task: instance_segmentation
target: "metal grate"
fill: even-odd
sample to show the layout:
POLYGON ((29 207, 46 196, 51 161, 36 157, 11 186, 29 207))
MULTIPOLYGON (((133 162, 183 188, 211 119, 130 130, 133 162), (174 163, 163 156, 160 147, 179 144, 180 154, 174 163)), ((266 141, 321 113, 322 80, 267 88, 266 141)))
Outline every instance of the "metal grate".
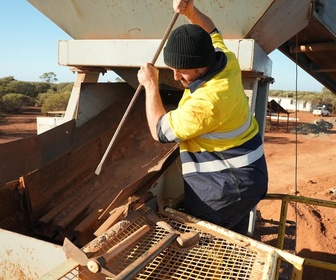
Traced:
MULTIPOLYGON (((216 238, 212 235, 199 231, 200 235, 200 239, 198 244, 189 249, 181 248, 177 246, 171 246, 162 253, 141 272, 138 275, 136 279, 146 279, 150 278, 155 279, 220 279, 226 278, 241 279, 248 279, 252 269, 256 254, 234 244, 231 244, 222 239, 216 238)), ((194 229, 185 226, 181 223, 170 219, 165 220, 180 231, 187 232, 194 229)))
MULTIPOLYGON (((168 223, 174 228, 182 232, 197 231, 201 235, 198 244, 189 248, 182 248, 174 243, 167 248, 161 253, 143 269, 138 273, 134 279, 242 279, 262 279, 263 271, 267 257, 267 253, 257 249, 252 246, 245 246, 226 238, 218 237, 205 229, 195 228, 173 219, 165 217, 159 217, 168 223)), ((145 253, 151 247, 165 237, 168 233, 167 231, 158 226, 150 224, 145 215, 140 215, 135 219, 124 229, 111 239, 104 243, 103 247, 91 257, 99 256, 134 232, 145 224, 151 225, 151 230, 131 246, 115 257, 107 263, 108 269, 116 275, 145 253)), ((61 279, 112 279, 101 274, 93 274, 84 267, 78 267, 66 276, 73 274, 74 278, 68 277, 64 277, 61 279)))

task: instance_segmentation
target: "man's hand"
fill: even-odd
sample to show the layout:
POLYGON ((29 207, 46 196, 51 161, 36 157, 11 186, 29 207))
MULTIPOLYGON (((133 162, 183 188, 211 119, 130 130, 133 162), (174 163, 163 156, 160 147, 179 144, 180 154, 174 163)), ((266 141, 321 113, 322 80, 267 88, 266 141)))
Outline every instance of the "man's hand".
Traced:
POLYGON ((173 0, 173 7, 175 12, 181 14, 182 14, 188 19, 189 23, 194 24, 196 24, 200 26, 209 33, 213 31, 215 28, 215 26, 212 20, 206 15, 197 8, 194 4, 194 0, 173 0))
POLYGON ((150 63, 145 63, 139 70, 137 75, 139 83, 145 88, 146 94, 146 114, 149 127, 152 137, 158 142, 158 138, 156 130, 156 126, 161 117, 166 113, 165 109, 162 102, 160 95, 158 82, 159 76, 159 70, 150 63))
POLYGON ((147 63, 140 67, 140 69, 137 75, 139 83, 147 90, 154 87, 158 87, 159 72, 158 69, 151 64, 149 63, 147 63))
POLYGON ((186 16, 191 13, 191 11, 194 7, 194 0, 174 0, 173 3, 173 7, 175 12, 177 13, 186 15, 186 16))

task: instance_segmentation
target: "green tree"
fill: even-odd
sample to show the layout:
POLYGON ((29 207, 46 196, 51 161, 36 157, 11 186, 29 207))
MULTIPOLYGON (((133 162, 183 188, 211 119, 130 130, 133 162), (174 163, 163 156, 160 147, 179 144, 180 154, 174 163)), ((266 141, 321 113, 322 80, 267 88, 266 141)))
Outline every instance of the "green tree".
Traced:
POLYGON ((9 82, 14 81, 15 81, 14 77, 12 76, 6 76, 8 77, 1 78, 0 81, 0 85, 7 85, 9 82))
POLYGON ((73 83, 59 83, 57 86, 57 92, 61 93, 62 92, 71 92, 73 87, 73 83))
POLYGON ((43 81, 47 83, 54 83, 59 80, 56 78, 56 74, 53 72, 47 72, 43 74, 39 77, 39 78, 43 81))
POLYGON ((51 89, 51 84, 49 83, 41 82, 37 82, 35 83, 34 83, 36 90, 36 91, 38 94, 47 92, 47 91, 51 89))
POLYGON ((332 110, 330 111, 335 112, 336 110, 336 93, 334 93, 329 90, 325 87, 323 87, 321 97, 321 105, 327 105, 329 110, 332 110))
POLYGON ((34 99, 37 95, 36 87, 33 83, 29 82, 17 81, 15 80, 10 82, 6 85, 10 88, 11 88, 12 92, 18 93, 29 96, 30 97, 34 97, 34 99))

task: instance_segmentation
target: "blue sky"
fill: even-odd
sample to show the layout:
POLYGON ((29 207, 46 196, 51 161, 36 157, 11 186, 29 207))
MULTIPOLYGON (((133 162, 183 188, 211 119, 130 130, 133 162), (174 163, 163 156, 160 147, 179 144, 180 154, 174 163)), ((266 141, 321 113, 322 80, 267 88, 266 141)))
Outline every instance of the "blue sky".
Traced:
MULTIPOLYGON (((58 65, 58 40, 66 40, 72 38, 64 32, 28 2, 24 0, 11 0, 9 1, 2 1, 1 5, 0 30, 1 41, 0 46, 0 78, 13 75, 16 80, 29 81, 40 81, 39 77, 46 72, 54 72, 59 82, 73 82, 76 76, 66 67, 58 65)), ((274 51, 269 56, 273 62, 272 75, 276 82, 270 86, 270 89, 291 90, 296 90, 296 65, 290 60, 278 51, 274 51)), ((297 87, 299 91, 321 91, 323 86, 304 71, 299 68, 298 74, 297 87)), ((101 80, 110 81, 114 80, 115 76, 109 71, 101 80)))

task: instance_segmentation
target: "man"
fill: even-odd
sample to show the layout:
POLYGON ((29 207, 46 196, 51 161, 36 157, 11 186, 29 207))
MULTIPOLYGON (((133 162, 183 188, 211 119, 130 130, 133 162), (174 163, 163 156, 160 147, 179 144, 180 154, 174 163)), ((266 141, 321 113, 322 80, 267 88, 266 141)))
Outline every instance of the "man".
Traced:
POLYGON ((179 80, 185 88, 184 92, 177 109, 166 113, 159 94, 158 77, 159 73, 157 69, 148 63, 141 67, 138 73, 138 80, 145 89, 146 93, 146 112, 149 128, 154 139, 163 143, 168 142, 179 142, 183 176, 185 183, 185 195, 184 206, 187 213, 199 218, 246 235, 248 230, 249 218, 249 213, 266 194, 268 181, 267 170, 262 141, 258 131, 258 125, 254 117, 250 114, 248 102, 241 81, 241 73, 237 59, 226 47, 221 36, 211 19, 196 8, 193 0, 175 0, 173 6, 176 12, 184 15, 190 23, 176 28, 171 34, 164 49, 164 62, 173 72, 175 80, 179 80))

